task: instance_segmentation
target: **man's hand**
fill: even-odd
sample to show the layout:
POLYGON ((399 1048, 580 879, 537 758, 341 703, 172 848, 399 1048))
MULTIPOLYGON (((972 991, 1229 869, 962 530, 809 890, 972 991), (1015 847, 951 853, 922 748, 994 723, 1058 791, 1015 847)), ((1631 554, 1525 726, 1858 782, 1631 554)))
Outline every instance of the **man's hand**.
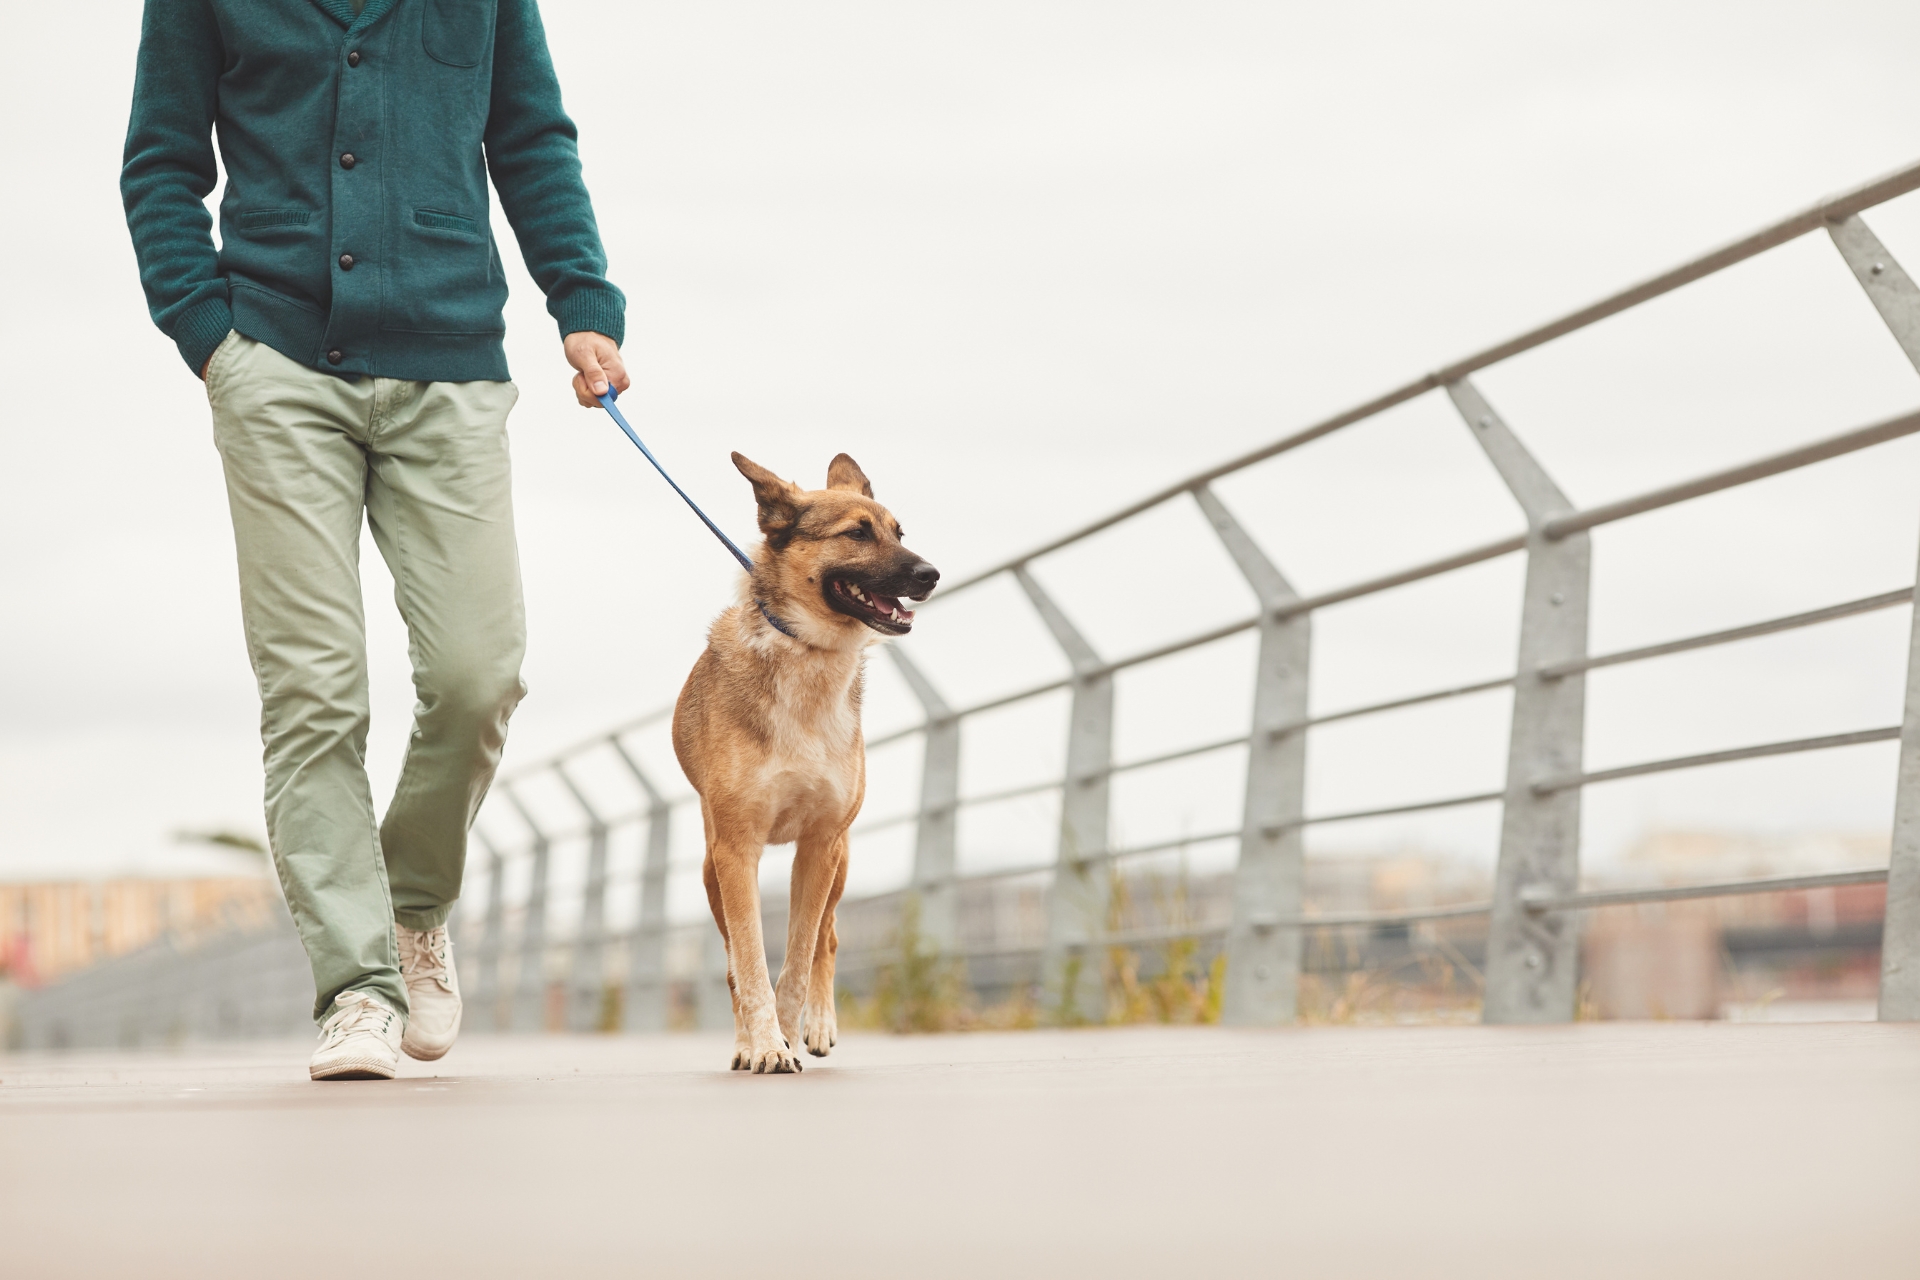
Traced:
POLYGON ((581 407, 600 408, 597 396, 606 392, 610 384, 616 391, 625 392, 629 387, 630 381, 616 343, 604 335, 591 331, 578 331, 565 336, 563 346, 567 361, 577 371, 571 383, 581 407))

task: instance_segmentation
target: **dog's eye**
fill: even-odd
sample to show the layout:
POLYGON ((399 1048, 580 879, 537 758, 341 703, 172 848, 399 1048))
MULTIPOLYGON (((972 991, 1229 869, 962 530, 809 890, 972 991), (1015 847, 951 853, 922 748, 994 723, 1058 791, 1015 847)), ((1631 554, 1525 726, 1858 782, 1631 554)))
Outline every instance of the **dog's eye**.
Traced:
POLYGON ((844 531, 843 536, 859 541, 866 541, 871 540, 872 534, 864 525, 844 531))

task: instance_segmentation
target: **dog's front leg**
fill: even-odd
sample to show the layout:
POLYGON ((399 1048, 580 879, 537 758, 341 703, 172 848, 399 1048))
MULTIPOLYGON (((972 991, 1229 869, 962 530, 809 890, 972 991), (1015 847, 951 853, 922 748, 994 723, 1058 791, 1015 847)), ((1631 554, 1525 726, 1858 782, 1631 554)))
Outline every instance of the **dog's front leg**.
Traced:
POLYGON ((788 1041, 782 1036, 764 950, 757 879, 760 848, 751 844, 717 842, 710 856, 724 916, 729 970, 735 1007, 737 1041, 744 1037, 747 1061, 741 1065, 736 1047, 736 1065, 757 1073, 792 1073, 801 1069, 788 1041))
MULTIPOLYGON (((777 990, 777 1017, 788 1043, 797 1047, 801 1042, 802 1020, 806 1018, 807 1046, 817 1056, 824 1056, 824 1048, 815 1048, 816 1030, 814 1019, 820 993, 811 989, 818 972, 818 950, 822 935, 822 917, 830 916, 832 901, 838 897, 837 887, 844 883, 844 832, 806 831, 798 839, 791 879, 787 949, 777 990)), ((830 1019, 832 968, 828 970, 826 999, 830 1019)))
POLYGON ((838 941, 835 923, 836 908, 844 889, 848 865, 848 844, 846 834, 842 831, 835 843, 834 871, 828 895, 818 926, 818 940, 815 950, 805 1015, 805 1044, 808 1052, 816 1056, 825 1057, 837 1041, 837 1017, 835 999, 836 962, 838 941))
POLYGON ((734 974, 729 936, 714 858, 711 850, 702 865, 703 883, 713 917, 722 939, 723 949, 727 957, 726 980, 735 1035, 735 1043, 731 1065, 733 1070, 746 1070, 750 1068, 752 1054, 745 1023, 741 1016, 737 982, 734 974))

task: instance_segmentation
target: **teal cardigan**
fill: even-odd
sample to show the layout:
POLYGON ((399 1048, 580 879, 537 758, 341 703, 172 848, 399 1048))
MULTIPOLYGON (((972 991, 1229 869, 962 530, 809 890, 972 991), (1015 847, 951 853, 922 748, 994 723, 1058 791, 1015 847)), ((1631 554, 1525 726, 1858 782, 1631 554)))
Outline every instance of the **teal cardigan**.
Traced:
POLYGON ((435 381, 503 380, 509 377, 502 342, 507 288, 489 217, 489 172, 530 273, 564 334, 587 329, 623 340, 625 296, 606 279, 606 260, 579 163, 576 128, 565 113, 535 0, 368 0, 357 17, 349 0, 147 0, 120 185, 151 316, 196 374, 232 328, 307 366, 337 373, 435 381), (216 184, 214 130, 227 180, 219 211, 221 247, 214 249, 205 200, 216 184))

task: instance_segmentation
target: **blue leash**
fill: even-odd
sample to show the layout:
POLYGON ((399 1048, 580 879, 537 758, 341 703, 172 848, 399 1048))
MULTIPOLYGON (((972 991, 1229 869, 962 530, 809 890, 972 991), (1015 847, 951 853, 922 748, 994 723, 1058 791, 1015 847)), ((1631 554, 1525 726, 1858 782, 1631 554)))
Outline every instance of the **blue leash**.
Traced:
MULTIPOLYGON (((749 556, 721 530, 718 526, 675 481, 644 443, 616 405, 618 392, 610 384, 608 391, 596 397, 619 427, 673 489, 747 572, 751 575, 753 564, 749 556)), ((796 633, 756 598, 754 602, 771 626, 783 634, 798 639, 796 633)))

